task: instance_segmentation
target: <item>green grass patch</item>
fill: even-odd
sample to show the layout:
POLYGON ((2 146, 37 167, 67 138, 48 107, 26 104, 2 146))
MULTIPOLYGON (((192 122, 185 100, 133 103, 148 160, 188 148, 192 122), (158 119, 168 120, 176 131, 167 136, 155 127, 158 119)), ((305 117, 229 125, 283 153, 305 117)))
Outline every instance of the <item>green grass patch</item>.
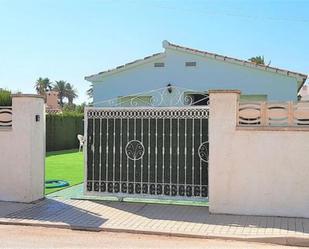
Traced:
MULTIPOLYGON (((95 196, 84 196, 83 191, 83 185, 76 185, 83 182, 84 172, 83 157, 83 153, 76 150, 62 150, 64 151, 48 152, 46 158, 46 163, 45 180, 51 180, 55 179, 68 181, 70 185, 69 187, 74 186, 73 188, 63 187, 64 188, 45 189, 45 194, 51 194, 50 197, 57 197, 78 199, 100 201, 118 201, 117 197, 103 196, 99 197, 95 196), (57 191, 60 192, 53 193, 57 191)), ((208 200, 206 197, 204 201, 194 200, 190 201, 184 200, 164 200, 140 198, 139 199, 137 194, 134 199, 129 197, 123 199, 127 202, 138 202, 160 204, 184 205, 203 206, 208 206, 208 200)))
MULTIPOLYGON (((83 182, 84 165, 83 164, 83 153, 76 150, 63 150, 65 151, 48 152, 46 156, 46 160, 45 177, 46 180, 55 180, 53 179, 61 180, 65 180, 69 182, 70 186, 72 186, 83 182)), ((64 186, 63 188, 45 189, 45 195, 65 188, 64 186)))

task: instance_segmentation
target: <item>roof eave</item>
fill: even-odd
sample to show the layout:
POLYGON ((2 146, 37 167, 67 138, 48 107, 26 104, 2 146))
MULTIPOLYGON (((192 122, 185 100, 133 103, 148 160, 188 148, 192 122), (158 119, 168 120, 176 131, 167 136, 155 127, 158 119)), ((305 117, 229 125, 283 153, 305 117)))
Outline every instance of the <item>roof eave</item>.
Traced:
POLYGON ((194 54, 221 61, 223 61, 235 64, 266 71, 290 77, 296 78, 297 82, 301 82, 298 87, 299 87, 299 90, 305 82, 308 76, 308 75, 300 73, 282 69, 263 65, 261 65, 248 61, 238 59, 230 57, 204 51, 202 51, 181 46, 164 41, 163 44, 164 48, 168 49, 172 49, 188 53, 194 54))
MULTIPOLYGON (((299 93, 299 92, 305 83, 308 77, 308 75, 304 80, 303 78, 303 82, 302 80, 300 84, 299 84, 297 93, 299 93)), ((297 83, 298 83, 298 82, 297 81, 297 83)))
POLYGON ((88 76, 85 76, 84 79, 90 82, 93 82, 101 80, 104 77, 121 72, 135 67, 158 59, 161 58, 165 57, 165 53, 163 52, 161 53, 157 53, 150 56, 144 57, 143 59, 139 59, 132 62, 127 63, 112 69, 106 71, 100 72, 100 73, 88 76))

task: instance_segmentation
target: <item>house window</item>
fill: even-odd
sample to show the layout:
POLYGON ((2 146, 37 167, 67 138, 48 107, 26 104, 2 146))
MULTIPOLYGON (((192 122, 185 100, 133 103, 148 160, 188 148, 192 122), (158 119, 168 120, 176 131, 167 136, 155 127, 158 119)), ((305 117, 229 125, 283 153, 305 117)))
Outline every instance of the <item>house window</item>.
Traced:
POLYGON ((194 62, 190 61, 192 62, 185 62, 185 66, 188 67, 196 67, 196 62, 192 61, 194 62))
POLYGON ((150 106, 151 104, 151 96, 142 96, 136 95, 138 96, 122 96, 118 97, 118 105, 124 107, 141 106, 150 106))
POLYGON ((154 62, 154 67, 163 67, 166 65, 162 62, 156 62, 155 64, 154 62))
POLYGON ((209 97, 208 93, 198 92, 197 93, 193 92, 187 92, 189 93, 185 93, 184 104, 187 105, 200 106, 204 106, 209 104, 209 97))

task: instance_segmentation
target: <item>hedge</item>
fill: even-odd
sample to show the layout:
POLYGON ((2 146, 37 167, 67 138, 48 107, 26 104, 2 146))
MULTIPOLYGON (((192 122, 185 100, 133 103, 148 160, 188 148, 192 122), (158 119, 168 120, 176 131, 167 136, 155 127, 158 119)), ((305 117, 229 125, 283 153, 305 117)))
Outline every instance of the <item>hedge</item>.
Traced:
POLYGON ((0 88, 0 106, 10 106, 12 105, 12 101, 11 92, 8 90, 7 90, 0 88))
POLYGON ((83 123, 83 114, 68 114, 50 114, 46 115, 46 151, 55 151, 68 149, 79 148, 79 142, 77 138, 77 134, 84 134, 83 123))

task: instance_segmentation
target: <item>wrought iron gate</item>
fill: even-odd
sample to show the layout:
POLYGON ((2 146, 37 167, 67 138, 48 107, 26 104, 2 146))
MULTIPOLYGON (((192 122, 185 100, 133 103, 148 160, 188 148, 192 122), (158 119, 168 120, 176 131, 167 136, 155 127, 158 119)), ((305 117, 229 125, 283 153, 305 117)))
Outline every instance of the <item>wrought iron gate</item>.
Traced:
POLYGON ((102 195, 131 196, 142 196, 156 198, 204 198, 208 196, 208 153, 209 149, 208 138, 208 107, 191 107, 166 108, 162 107, 154 108, 137 107, 129 108, 87 108, 85 112, 86 150, 85 160, 86 164, 85 190, 87 194, 102 195))

